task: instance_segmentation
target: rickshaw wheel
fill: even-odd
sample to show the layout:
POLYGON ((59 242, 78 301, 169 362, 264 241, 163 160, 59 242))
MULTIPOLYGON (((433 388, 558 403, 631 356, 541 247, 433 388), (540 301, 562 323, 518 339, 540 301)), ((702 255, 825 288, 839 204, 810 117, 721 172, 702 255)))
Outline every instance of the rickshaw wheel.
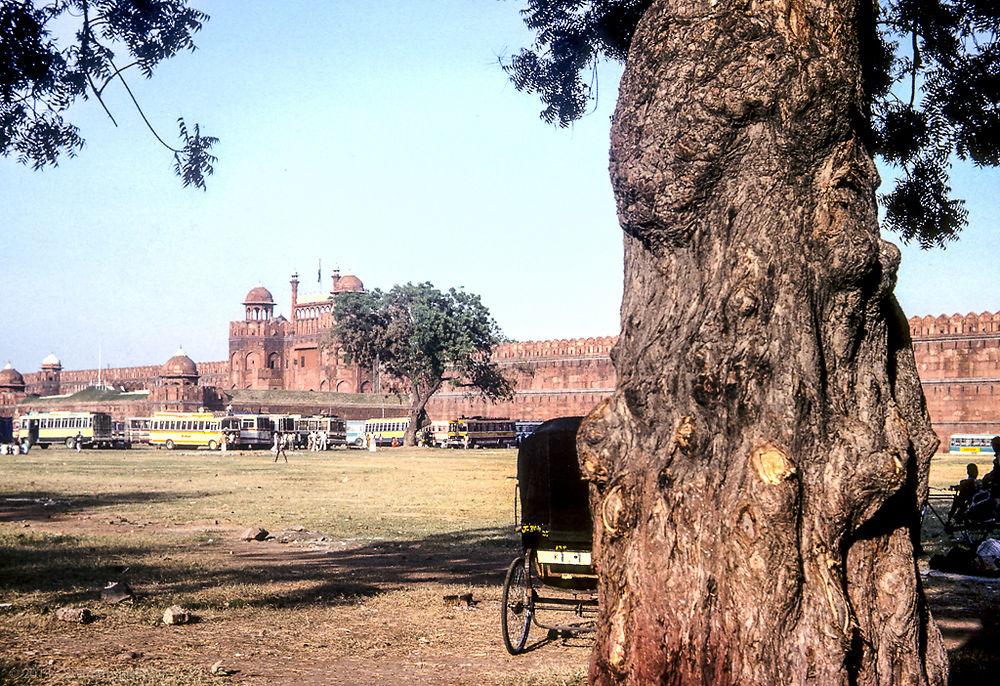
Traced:
POLYGON ((525 560, 522 556, 512 562, 506 574, 502 593, 501 618, 501 627, 504 644, 509 654, 516 655, 522 652, 527 641, 534 609, 529 579, 527 577, 525 560))

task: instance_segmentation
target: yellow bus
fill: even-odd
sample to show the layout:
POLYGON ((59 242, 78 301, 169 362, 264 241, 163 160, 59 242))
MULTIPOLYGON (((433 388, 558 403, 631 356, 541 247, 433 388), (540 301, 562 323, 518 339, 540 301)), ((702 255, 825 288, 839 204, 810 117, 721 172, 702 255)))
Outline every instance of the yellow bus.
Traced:
POLYGON ((367 440, 372 441, 377 445, 393 445, 394 439, 397 445, 403 445, 404 435, 409 423, 409 417, 395 418, 380 418, 370 419, 365 422, 364 433, 367 440))
POLYGON ((513 447, 516 437, 515 424, 512 420, 505 418, 463 417, 450 423, 448 441, 446 445, 450 447, 469 448, 482 448, 486 447, 503 448, 513 447))
POLYGON ((32 411, 19 417, 15 425, 15 441, 27 440, 29 444, 44 447, 51 445, 63 444, 71 448, 75 446, 75 438, 79 433, 84 447, 110 447, 112 440, 112 424, 110 414, 102 412, 76 412, 62 411, 42 412, 32 411))
POLYGON ((231 443, 237 443, 239 431, 239 420, 235 417, 218 417, 210 413, 157 412, 149 419, 149 445, 162 446, 169 450, 181 447, 191 448, 206 447, 211 450, 215 450, 221 445, 224 431, 228 436, 231 443))

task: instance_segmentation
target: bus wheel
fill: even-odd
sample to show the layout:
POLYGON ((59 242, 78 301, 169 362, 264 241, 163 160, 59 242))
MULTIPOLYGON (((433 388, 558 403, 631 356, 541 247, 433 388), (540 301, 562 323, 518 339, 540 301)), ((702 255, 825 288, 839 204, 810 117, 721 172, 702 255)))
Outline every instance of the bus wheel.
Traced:
POLYGON ((75 438, 73 437, 69 437, 65 439, 65 444, 67 448, 71 449, 75 447, 75 438))
POLYGON ((169 439, 165 441, 165 447, 169 450, 173 450, 174 448, 174 442, 169 439))
POLYGON ((213 451, 217 449, 218 445, 216 441, 212 440, 208 441, 208 446, 209 450, 213 451))

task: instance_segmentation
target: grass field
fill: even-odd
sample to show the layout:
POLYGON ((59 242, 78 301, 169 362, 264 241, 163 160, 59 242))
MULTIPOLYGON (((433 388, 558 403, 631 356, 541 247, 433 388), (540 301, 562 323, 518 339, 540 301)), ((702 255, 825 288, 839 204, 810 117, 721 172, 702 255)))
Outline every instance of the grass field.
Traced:
MULTIPOLYGON (((0 460, 0 684, 219 684, 208 668, 220 661, 235 673, 226 679, 247 684, 364 683, 542 685, 584 684, 589 648, 587 639, 540 640, 539 648, 516 658, 507 655, 499 641, 497 614, 502 573, 517 549, 514 531, 514 450, 454 451, 414 449, 291 454, 288 463, 274 463, 269 453, 174 452, 151 450, 74 452, 55 448, 0 460), (100 588, 123 573, 137 595, 119 606, 100 604, 100 588), (54 609, 65 605, 92 608, 98 619, 84 627, 55 620, 54 609), (195 613, 199 621, 186 627, 166 627, 159 621, 164 608, 179 603, 195 613), (262 543, 238 541, 238 534, 254 524, 268 529, 278 539, 262 543), (473 593, 474 608, 455 608, 443 603, 443 596, 473 593)), ((932 465, 931 486, 944 489, 964 476, 967 457, 936 456, 932 465)), ((977 460, 985 474, 990 460, 977 460)))
POLYGON ((72 451, 54 448, 2 460, 4 475, 0 495, 0 683, 135 684, 209 683, 208 667, 220 659, 238 668, 239 683, 392 683, 575 684, 583 678, 588 651, 586 643, 565 641, 521 658, 508 657, 499 640, 498 601, 503 572, 517 550, 513 524, 515 451, 403 449, 290 454, 288 463, 273 463, 270 453, 133 451, 72 451), (113 607, 100 604, 100 588, 125 570, 136 599, 113 607), (92 607, 100 619, 83 627, 54 620, 53 611, 64 605, 92 607), (163 609, 175 603, 194 611, 200 621, 181 631, 160 624, 163 609), (239 532, 258 524, 289 543, 238 541, 239 532), (473 593, 474 608, 449 608, 442 597, 473 593), (118 658, 136 652, 143 657, 122 664, 118 658))
POLYGON ((334 537, 370 540, 383 538, 410 539, 471 528, 512 527, 513 518, 513 490, 514 460, 512 451, 437 451, 422 449, 398 449, 373 453, 351 450, 294 453, 287 462, 272 463, 270 453, 144 450, 76 452, 54 449, 33 451, 6 465, 2 493, 21 497, 61 499, 99 514, 127 513, 129 518, 185 522, 268 523, 271 527, 298 525, 324 532, 334 537))

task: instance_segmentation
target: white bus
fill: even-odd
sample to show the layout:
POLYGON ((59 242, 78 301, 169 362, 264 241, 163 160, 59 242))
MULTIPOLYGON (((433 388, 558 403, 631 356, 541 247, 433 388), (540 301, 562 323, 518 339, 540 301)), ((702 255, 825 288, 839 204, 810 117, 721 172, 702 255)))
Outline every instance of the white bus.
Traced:
POLYGON ((998 434, 954 434, 950 436, 949 445, 949 454, 979 454, 992 456, 994 453, 991 443, 992 439, 998 434))
POLYGON ((78 434, 82 437, 82 447, 110 447, 112 443, 112 424, 110 414, 103 412, 75 412, 63 411, 41 412, 32 411, 25 415, 20 416, 14 426, 14 439, 18 441, 27 440, 30 444, 45 447, 52 445, 63 444, 71 448, 75 446, 75 439, 78 434))

